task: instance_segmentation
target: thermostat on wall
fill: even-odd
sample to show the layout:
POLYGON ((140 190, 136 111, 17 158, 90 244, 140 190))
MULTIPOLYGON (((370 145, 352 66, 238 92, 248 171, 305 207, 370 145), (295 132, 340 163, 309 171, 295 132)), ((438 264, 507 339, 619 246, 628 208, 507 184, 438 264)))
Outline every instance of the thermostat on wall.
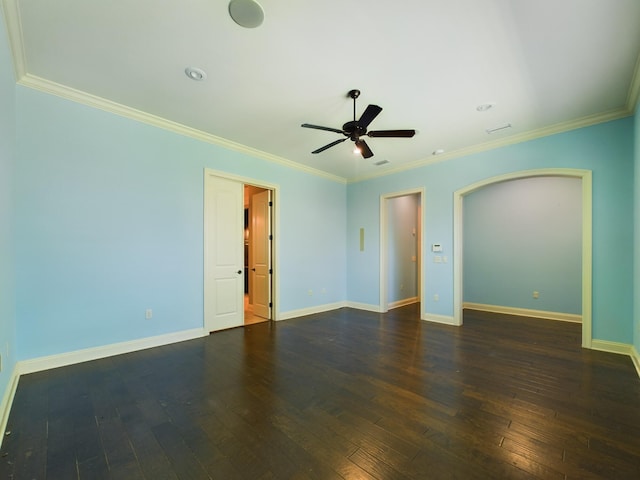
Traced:
POLYGON ((441 252, 443 251, 442 246, 441 244, 432 244, 432 252, 441 252))

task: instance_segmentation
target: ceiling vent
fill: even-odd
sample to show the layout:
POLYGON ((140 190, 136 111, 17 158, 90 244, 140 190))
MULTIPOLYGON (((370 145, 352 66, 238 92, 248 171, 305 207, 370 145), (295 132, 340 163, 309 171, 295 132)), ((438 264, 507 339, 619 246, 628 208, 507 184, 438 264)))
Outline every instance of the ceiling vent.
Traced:
POLYGON ((509 123, 506 124, 487 129, 486 130, 487 134, 491 134, 496 132, 508 129, 512 127, 513 126, 509 123))

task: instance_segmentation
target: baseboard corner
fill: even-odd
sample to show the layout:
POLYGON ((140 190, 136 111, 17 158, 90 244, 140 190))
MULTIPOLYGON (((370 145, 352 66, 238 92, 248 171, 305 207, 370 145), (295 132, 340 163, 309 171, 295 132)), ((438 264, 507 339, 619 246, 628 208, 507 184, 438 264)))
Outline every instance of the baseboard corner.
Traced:
POLYGON ((630 356, 633 363, 636 369, 636 371, 640 379, 640 354, 633 344, 631 347, 631 352, 630 356))
POLYGON ((112 344, 94 347, 68 352, 19 361, 17 365, 18 374, 22 375, 99 359, 108 357, 171 344, 203 337, 209 334, 203 327, 181 331, 112 344))
POLYGON ((11 409, 19 381, 20 376, 18 370, 18 366, 15 364, 9 381, 8 387, 0 402, 0 448, 5 437, 5 435, 11 409))
POLYGON ((624 355, 633 356, 633 345, 623 343, 604 340, 593 339, 591 345, 591 349, 606 352, 620 354, 624 355))
POLYGON ((421 315, 421 320, 436 323, 454 326, 460 326, 455 321, 454 317, 452 316, 436 314, 429 313, 425 313, 421 315))

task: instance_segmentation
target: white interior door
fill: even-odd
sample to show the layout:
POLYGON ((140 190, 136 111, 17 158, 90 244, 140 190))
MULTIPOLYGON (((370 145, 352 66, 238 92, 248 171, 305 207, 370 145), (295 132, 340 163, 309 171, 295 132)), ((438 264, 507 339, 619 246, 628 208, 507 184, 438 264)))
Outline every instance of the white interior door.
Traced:
POLYGON ((271 190, 265 190, 250 197, 251 226, 251 242, 250 269, 253 306, 253 313, 258 316, 269 319, 271 318, 271 196, 271 190))
POLYGON ((243 226, 244 211, 243 200, 243 183, 207 174, 205 178, 205 220, 204 257, 205 261, 204 298, 204 324, 208 332, 244 325, 244 259, 243 226))

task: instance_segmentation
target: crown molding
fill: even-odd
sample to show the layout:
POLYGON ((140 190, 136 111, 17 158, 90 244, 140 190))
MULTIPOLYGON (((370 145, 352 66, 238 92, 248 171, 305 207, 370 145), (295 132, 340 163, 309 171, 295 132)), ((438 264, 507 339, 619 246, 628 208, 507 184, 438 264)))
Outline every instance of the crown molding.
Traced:
POLYGON ((594 125, 632 116, 633 112, 624 107, 619 109, 592 115, 526 132, 479 144, 473 145, 448 152, 434 157, 430 157, 401 165, 381 172, 376 172, 348 180, 349 184, 389 175, 453 159, 503 147, 529 141, 594 125))
POLYGON ((532 140, 626 117, 634 114, 640 100, 640 55, 637 60, 624 107, 607 112, 601 113, 484 143, 462 148, 434 157, 429 157, 380 171, 355 177, 349 179, 317 169, 256 149, 138 110, 27 73, 27 62, 25 53, 18 0, 0 0, 0 6, 4 15, 11 49, 16 80, 20 85, 41 91, 167 130, 198 140, 216 145, 342 184, 349 184, 389 175, 461 157, 532 140))
POLYGON ((636 62, 636 63, 633 75, 628 93, 626 106, 630 113, 633 114, 638 106, 638 103, 640 99, 640 54, 636 62))
MULTIPOLYGON (((380 172, 376 172, 350 179, 331 174, 257 149, 252 148, 164 118, 139 110, 69 87, 29 74, 24 74, 17 83, 23 86, 125 117, 201 141, 232 150, 339 183, 353 183, 393 174, 453 159, 553 135, 627 117, 633 114, 633 110, 622 108, 569 121, 491 141, 462 148, 434 157, 429 157, 380 172)), ((640 81, 634 81, 635 89, 640 91, 640 81)), ((633 79, 640 78, 637 74, 633 79)))
POLYGON ((99 97, 31 74, 25 74, 17 81, 19 85, 50 94, 75 102, 134 120, 204 142, 217 145, 221 147, 297 170, 336 182, 346 184, 346 179, 272 154, 240 144, 176 122, 99 97))
POLYGON ((27 70, 26 65, 26 58, 24 50, 24 46, 20 16, 17 0, 0 0, 0 8, 3 13, 8 34, 8 38, 13 60, 14 70, 14 74, 17 81, 21 79, 25 74, 27 70))

